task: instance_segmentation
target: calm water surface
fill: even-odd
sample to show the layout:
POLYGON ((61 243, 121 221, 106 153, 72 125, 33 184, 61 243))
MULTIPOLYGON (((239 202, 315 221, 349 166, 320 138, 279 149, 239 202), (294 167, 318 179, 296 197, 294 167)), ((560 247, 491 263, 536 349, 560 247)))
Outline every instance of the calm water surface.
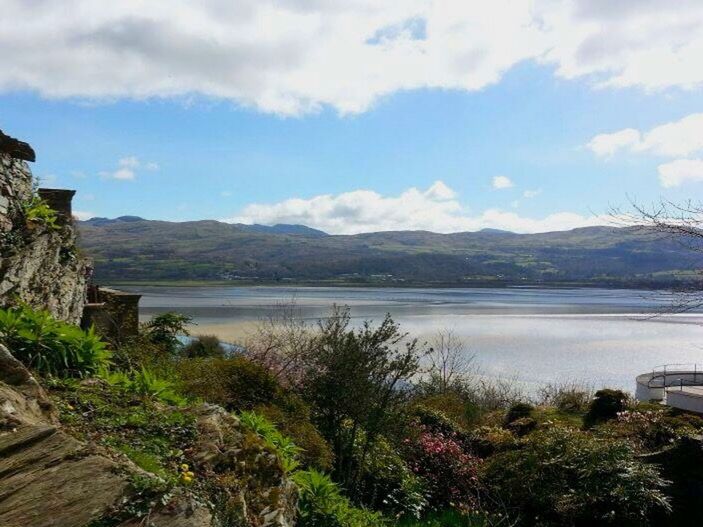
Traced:
POLYGON ((169 310, 176 310, 192 316, 200 324, 237 324, 262 318, 276 305, 294 300, 301 315, 310 320, 325 316, 333 303, 349 305, 355 321, 379 320, 388 312, 400 323, 403 329, 420 338, 427 338, 440 329, 451 329, 463 339, 485 376, 513 378, 523 383, 528 391, 550 381, 582 381, 598 387, 605 386, 617 387, 633 391, 635 375, 665 363, 703 363, 703 312, 683 315, 651 316, 662 311, 671 301, 665 294, 630 290, 511 288, 499 289, 397 289, 301 287, 144 287, 123 288, 143 293, 141 304, 143 317, 169 310))

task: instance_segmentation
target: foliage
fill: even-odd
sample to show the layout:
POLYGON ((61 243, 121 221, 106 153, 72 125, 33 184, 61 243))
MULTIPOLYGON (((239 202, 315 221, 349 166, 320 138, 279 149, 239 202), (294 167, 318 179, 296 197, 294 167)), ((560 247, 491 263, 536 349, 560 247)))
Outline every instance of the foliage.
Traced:
POLYGON ((598 423, 617 418, 618 413, 625 411, 629 401, 629 396, 621 390, 603 389, 596 392, 594 397, 590 404, 588 411, 584 419, 585 426, 592 426, 598 423))
POLYGON ((670 508, 662 490, 665 484, 655 468, 638 460, 631 447, 622 441, 599 439, 587 432, 555 427, 531 434, 520 449, 497 454, 488 460, 484 478, 494 497, 505 503, 516 518, 526 525, 580 526, 593 525, 633 526, 646 524, 652 513, 670 508))
POLYGON ((81 439, 114 449, 126 456, 142 468, 159 476, 161 481, 173 486, 179 483, 179 467, 188 461, 186 454, 197 436, 195 418, 181 408, 163 405, 153 398, 145 398, 118 385, 113 385, 101 380, 93 379, 77 382, 70 379, 56 379, 47 385, 59 412, 59 419, 66 430, 81 439))
POLYGON ((30 223, 43 225, 52 230, 58 230, 60 227, 57 221, 57 213, 42 198, 35 194, 23 204, 23 211, 26 221, 30 223))
POLYGON ((508 430, 502 427, 494 426, 482 426, 473 430, 470 435, 470 440, 471 450, 481 457, 487 457, 499 452, 513 449, 518 445, 515 436, 508 430))
POLYGON ((177 362, 176 366, 183 391, 188 394, 222 406, 231 411, 252 410, 257 406, 271 403, 281 396, 281 387, 271 373, 265 368, 242 356, 238 356, 230 358, 184 359, 177 362))
POLYGON ((402 389, 418 371, 420 358, 423 352, 415 340, 408 341, 395 322, 388 315, 376 329, 366 322, 358 330, 350 327, 349 308, 334 310, 329 318, 321 322, 316 346, 308 364, 301 392, 313 409, 313 418, 323 436, 331 443, 335 458, 334 477, 348 490, 353 498, 357 491, 358 467, 365 465, 367 456, 380 435, 387 433, 401 412, 403 404, 408 398, 407 390, 402 389), (363 442, 358 441, 363 432, 363 442))
POLYGON ((488 514, 480 512, 475 512, 463 513, 458 510, 449 510, 432 513, 427 516, 420 519, 410 518, 402 518, 396 525, 396 527, 487 527, 490 525, 500 525, 500 517, 493 518, 488 514))
POLYGON ((552 406, 563 412, 570 413, 585 413, 593 397, 593 391, 590 387, 574 382, 568 382, 564 383, 551 383, 541 387, 538 391, 541 405, 552 406))
POLYGON ((330 447, 315 427, 309 420, 309 408, 290 404, 291 396, 285 405, 281 400, 271 404, 256 407, 256 412, 262 414, 275 424, 280 431, 292 438, 296 445, 300 446, 301 450, 298 456, 302 466, 314 468, 321 470, 331 470, 333 462, 333 455, 330 447))
POLYGON ((431 394, 423 394, 416 398, 417 404, 425 410, 436 412, 442 415, 444 419, 448 419, 456 425, 466 429, 476 425, 480 419, 482 412, 465 392, 459 391, 451 390, 445 393, 431 394))
POLYGON ((119 387, 131 393, 144 397, 160 400, 166 403, 182 406, 186 403, 186 399, 177 392, 174 383, 167 379, 160 378, 152 372, 144 367, 140 369, 126 372, 119 371, 109 372, 105 372, 101 375, 110 385, 119 387))
POLYGON ((84 376, 92 374, 104 368, 109 364, 111 355, 105 344, 96 334, 92 328, 86 331, 74 326, 55 320, 47 311, 35 311, 25 307, 0 309, 0 341, 11 350, 14 356, 29 367, 46 374, 66 376, 84 376))
POLYGON ((420 425, 419 437, 406 440, 408 464, 413 472, 425 481, 426 495, 430 508, 437 511, 452 508, 467 512, 476 507, 479 488, 479 468, 482 461, 466 451, 460 438, 454 432, 443 432, 420 425))
POLYGON ((396 449, 384 437, 378 437, 364 455, 364 449, 368 444, 363 432, 357 435, 352 466, 355 476, 355 484, 352 501, 395 517, 409 515, 417 518, 427 505, 424 494, 426 490, 421 479, 415 475, 396 449))
POLYGON ((342 495, 338 486, 326 475, 315 470, 308 470, 295 473, 292 477, 300 490, 298 527, 379 527, 389 525, 379 514, 352 506, 347 498, 342 495))
POLYGON ((527 418, 532 417, 534 412, 534 408, 531 404, 522 402, 518 402, 510 406, 505 416, 505 425, 509 424, 519 419, 527 418))
POLYGON ((299 467, 298 455, 299 457, 301 450, 291 439, 280 432, 273 423, 263 416, 257 413, 245 411, 239 414, 239 418, 244 426, 264 439, 267 445, 273 449, 278 455, 281 461, 284 470, 288 473, 292 472, 299 467))
POLYGON ((193 321, 191 317, 175 312, 166 312, 152 317, 150 321, 143 325, 143 330, 148 339, 155 344, 161 346, 174 355, 181 347, 181 344, 177 337, 180 335, 189 335, 187 325, 193 321))
POLYGON ((221 358, 225 356, 225 351, 218 338, 213 335, 199 335, 183 346, 182 355, 187 358, 207 358, 214 357, 221 358))
POLYGON ((663 408, 652 410, 627 410, 619 413, 616 419, 610 421, 598 428, 597 432, 606 437, 614 437, 628 440, 630 444, 644 452, 656 451, 672 444, 682 437, 699 434, 703 429, 703 420, 698 416, 690 414, 673 415, 669 409, 663 408))

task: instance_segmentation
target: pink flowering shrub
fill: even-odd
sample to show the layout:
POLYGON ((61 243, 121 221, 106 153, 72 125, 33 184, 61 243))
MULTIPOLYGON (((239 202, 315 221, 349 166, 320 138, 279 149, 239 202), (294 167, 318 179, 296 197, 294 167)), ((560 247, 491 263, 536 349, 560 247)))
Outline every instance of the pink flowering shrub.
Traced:
POLYGON ((479 484, 478 474, 481 460, 465 451, 461 445, 455 433, 431 431, 428 427, 420 425, 420 433, 416 438, 406 440, 408 467, 426 482, 426 495, 430 508, 441 510, 450 507, 465 511, 475 508, 479 484))

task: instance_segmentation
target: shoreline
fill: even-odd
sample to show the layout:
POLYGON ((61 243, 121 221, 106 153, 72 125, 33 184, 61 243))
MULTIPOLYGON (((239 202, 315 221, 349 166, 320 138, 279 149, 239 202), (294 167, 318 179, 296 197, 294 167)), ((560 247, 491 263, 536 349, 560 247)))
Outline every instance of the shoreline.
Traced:
POLYGON ((607 282, 599 283, 587 282, 559 282, 541 283, 507 282, 445 283, 391 283, 319 282, 291 282, 243 281, 177 280, 171 281, 167 280, 159 281, 106 280, 97 282, 109 287, 119 287, 123 286, 132 287, 196 287, 269 288, 323 288, 350 289, 354 288, 375 289, 517 289, 593 289, 661 291, 677 292, 680 284, 614 283, 607 282))

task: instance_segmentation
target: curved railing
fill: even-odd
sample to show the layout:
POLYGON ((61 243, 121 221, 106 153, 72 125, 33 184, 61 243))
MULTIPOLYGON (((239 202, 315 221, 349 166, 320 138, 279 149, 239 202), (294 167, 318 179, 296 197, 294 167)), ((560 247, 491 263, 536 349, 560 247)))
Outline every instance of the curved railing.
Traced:
POLYGON ((639 400, 660 400, 664 399, 664 393, 667 388, 678 387, 682 388, 689 386, 703 386, 703 365, 694 363, 686 364, 667 364, 653 368, 651 372, 637 376, 636 380, 637 384, 636 398, 639 400))

